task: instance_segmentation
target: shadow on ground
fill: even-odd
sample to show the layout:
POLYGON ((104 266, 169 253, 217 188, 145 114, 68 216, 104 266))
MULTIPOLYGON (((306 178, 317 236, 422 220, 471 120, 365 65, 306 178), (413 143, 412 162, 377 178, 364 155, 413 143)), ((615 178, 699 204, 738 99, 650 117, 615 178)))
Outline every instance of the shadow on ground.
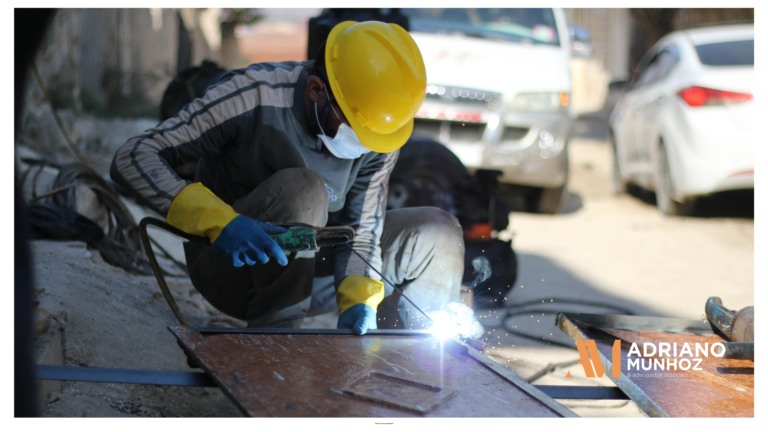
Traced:
POLYGON ((506 347, 512 346, 519 347, 543 348, 561 345, 571 348, 575 348, 573 341, 559 330, 555 325, 556 312, 596 313, 605 314, 626 314, 642 316, 667 316, 661 312, 611 293, 582 279, 569 270, 550 259, 539 255, 521 253, 517 251, 520 272, 514 287, 507 294, 507 301, 504 308, 474 311, 486 329, 486 342, 493 346, 506 347))
POLYGON ((569 214, 577 212, 583 208, 583 201, 580 195, 573 192, 568 192, 568 196, 565 204, 561 213, 565 214, 569 214))
POLYGON ((575 120, 573 132, 571 138, 581 138, 599 140, 607 140, 609 133, 609 127, 607 119, 601 112, 596 113, 582 114, 575 120))
MULTIPOLYGON (((702 218, 727 218, 754 219, 754 190, 750 189, 748 190, 739 190, 719 192, 711 195, 698 198, 693 214, 689 217, 702 218)), ((656 199, 655 192, 639 187, 629 187, 628 193, 642 202, 652 206, 656 206, 656 199)))

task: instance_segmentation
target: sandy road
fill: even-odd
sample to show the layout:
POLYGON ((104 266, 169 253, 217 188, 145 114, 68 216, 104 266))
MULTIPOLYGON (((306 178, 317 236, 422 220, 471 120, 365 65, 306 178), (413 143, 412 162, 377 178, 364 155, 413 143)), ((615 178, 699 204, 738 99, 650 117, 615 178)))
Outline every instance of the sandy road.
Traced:
MULTIPOLYGON (((691 319, 703 319, 705 301, 711 296, 720 296, 727 307, 738 309, 754 303, 754 222, 750 205, 743 195, 707 198, 693 217, 670 217, 662 215, 656 208, 651 193, 615 196, 611 192, 611 151, 604 141, 573 139, 570 144, 571 172, 569 187, 572 193, 563 215, 542 215, 516 212, 512 214, 510 228, 499 236, 512 239, 519 260, 519 275, 514 289, 508 296, 507 306, 542 300, 539 309, 607 313, 617 313, 609 309, 558 303, 559 299, 574 299, 605 303, 627 309, 638 315, 680 317, 691 319)), ((524 378, 549 364, 579 359, 576 350, 548 344, 551 340, 573 345, 554 325, 554 314, 526 314, 507 319, 507 327, 536 336, 539 342, 512 335, 501 325, 505 315, 503 310, 479 312, 488 332, 486 352, 524 378)), ((587 402, 564 401, 581 416, 643 416, 642 412, 632 403, 612 401, 587 402)), ((558 369, 535 381, 536 384, 576 385, 613 385, 608 379, 585 379, 583 369, 577 365, 558 369), (563 378, 569 369, 574 379, 563 378)))
MULTIPOLYGON (((662 215, 653 204, 633 195, 613 196, 610 189, 611 155, 609 147, 599 141, 574 140, 571 144, 571 173, 570 189, 574 194, 565 210, 571 213, 553 216, 513 213, 510 234, 514 236, 513 244, 521 259, 519 285, 531 284, 549 288, 545 278, 550 273, 567 272, 599 293, 620 298, 663 315, 695 319, 702 316, 706 299, 713 295, 720 296, 726 305, 737 309, 754 303, 754 220, 746 217, 700 217, 701 213, 718 213, 714 207, 732 204, 721 199, 702 203, 705 208, 692 217, 671 217, 662 215), (558 267, 555 271, 547 267, 546 261, 558 267)), ((569 291, 567 277, 557 291, 564 293, 569 291)), ((513 302, 526 295, 520 289, 512 297, 513 302)), ((748 216, 748 209, 742 209, 740 216, 748 216)), ((738 208, 730 212, 739 216, 738 208)))

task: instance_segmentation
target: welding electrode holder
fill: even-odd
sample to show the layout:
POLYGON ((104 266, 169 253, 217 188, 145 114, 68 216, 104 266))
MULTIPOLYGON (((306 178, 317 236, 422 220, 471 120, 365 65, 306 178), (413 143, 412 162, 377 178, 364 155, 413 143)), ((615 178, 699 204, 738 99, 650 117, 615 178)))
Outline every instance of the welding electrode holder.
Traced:
MULTIPOLYGON (((271 225, 279 226, 289 229, 286 233, 270 235, 286 253, 307 250, 317 250, 322 247, 345 243, 353 239, 355 234, 354 229, 350 227, 314 227, 310 225, 299 223, 271 223, 271 225)), ((140 236, 151 267, 162 292, 169 306, 181 325, 191 326, 180 310, 168 287, 153 250, 147 230, 147 226, 151 225, 177 236, 190 241, 209 241, 204 237, 188 234, 159 219, 151 217, 145 217, 140 221, 139 228, 140 236)))

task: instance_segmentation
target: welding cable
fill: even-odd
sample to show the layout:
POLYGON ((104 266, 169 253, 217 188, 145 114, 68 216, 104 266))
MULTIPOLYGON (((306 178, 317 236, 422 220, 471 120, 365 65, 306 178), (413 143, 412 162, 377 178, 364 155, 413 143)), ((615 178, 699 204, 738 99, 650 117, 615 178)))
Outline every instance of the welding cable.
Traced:
MULTIPOLYGON (((552 314, 560 312, 571 313, 583 313, 583 311, 556 311, 545 309, 519 309, 536 304, 542 304, 542 301, 547 299, 537 299, 504 309, 505 315, 502 317, 500 326, 486 326, 489 327, 502 327, 509 333, 527 339, 547 344, 560 346, 572 349, 576 349, 575 345, 552 340, 546 341, 539 337, 510 328, 507 323, 508 320, 515 317, 530 314, 552 314)), ((583 305, 603 308, 629 315, 636 315, 632 311, 623 307, 611 304, 584 300, 569 299, 549 298, 555 303, 559 303, 583 305)))
MULTIPOLYGON (((97 197, 106 212, 107 220, 107 228, 102 239, 88 244, 99 252, 106 263, 120 267, 133 274, 152 275, 151 266, 142 253, 142 248, 137 226, 131 213, 123 203, 113 185, 100 176, 94 169, 85 164, 76 162, 63 165, 43 159, 25 158, 21 161, 31 166, 22 174, 22 183, 32 170, 36 169, 31 182, 32 197, 29 204, 44 200, 77 212, 77 188, 89 188, 97 197), (51 190, 40 195, 36 195, 38 176, 47 165, 59 170, 51 185, 51 190)), ((188 268, 176 259, 155 240, 151 239, 152 243, 161 251, 163 257, 169 260, 181 271, 188 274, 188 268)), ((161 269, 166 275, 175 277, 184 276, 161 269)))
POLYGON ((434 323, 434 320, 430 317, 414 303, 411 299, 406 296, 402 290, 397 287, 391 282, 388 280, 375 268, 364 258, 356 251, 352 247, 349 243, 342 243, 349 247, 351 251, 357 255, 361 260, 377 274, 382 278, 382 280, 392 286, 395 290, 399 292, 403 298, 404 298, 409 302, 430 321, 434 323))

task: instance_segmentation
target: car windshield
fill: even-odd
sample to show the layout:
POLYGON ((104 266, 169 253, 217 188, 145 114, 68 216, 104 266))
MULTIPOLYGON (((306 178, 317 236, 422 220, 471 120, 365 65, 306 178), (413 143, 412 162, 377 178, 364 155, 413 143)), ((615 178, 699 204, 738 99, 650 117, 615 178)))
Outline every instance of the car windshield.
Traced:
POLYGON ((411 31, 431 33, 456 35, 492 39, 530 44, 543 44, 557 46, 561 45, 554 16, 552 9, 544 8, 404 8, 400 11, 409 17, 411 31))
POLYGON ((754 66, 754 40, 743 40, 741 41, 734 41, 699 45, 695 47, 699 58, 702 64, 710 66, 733 66, 750 65, 754 66))

